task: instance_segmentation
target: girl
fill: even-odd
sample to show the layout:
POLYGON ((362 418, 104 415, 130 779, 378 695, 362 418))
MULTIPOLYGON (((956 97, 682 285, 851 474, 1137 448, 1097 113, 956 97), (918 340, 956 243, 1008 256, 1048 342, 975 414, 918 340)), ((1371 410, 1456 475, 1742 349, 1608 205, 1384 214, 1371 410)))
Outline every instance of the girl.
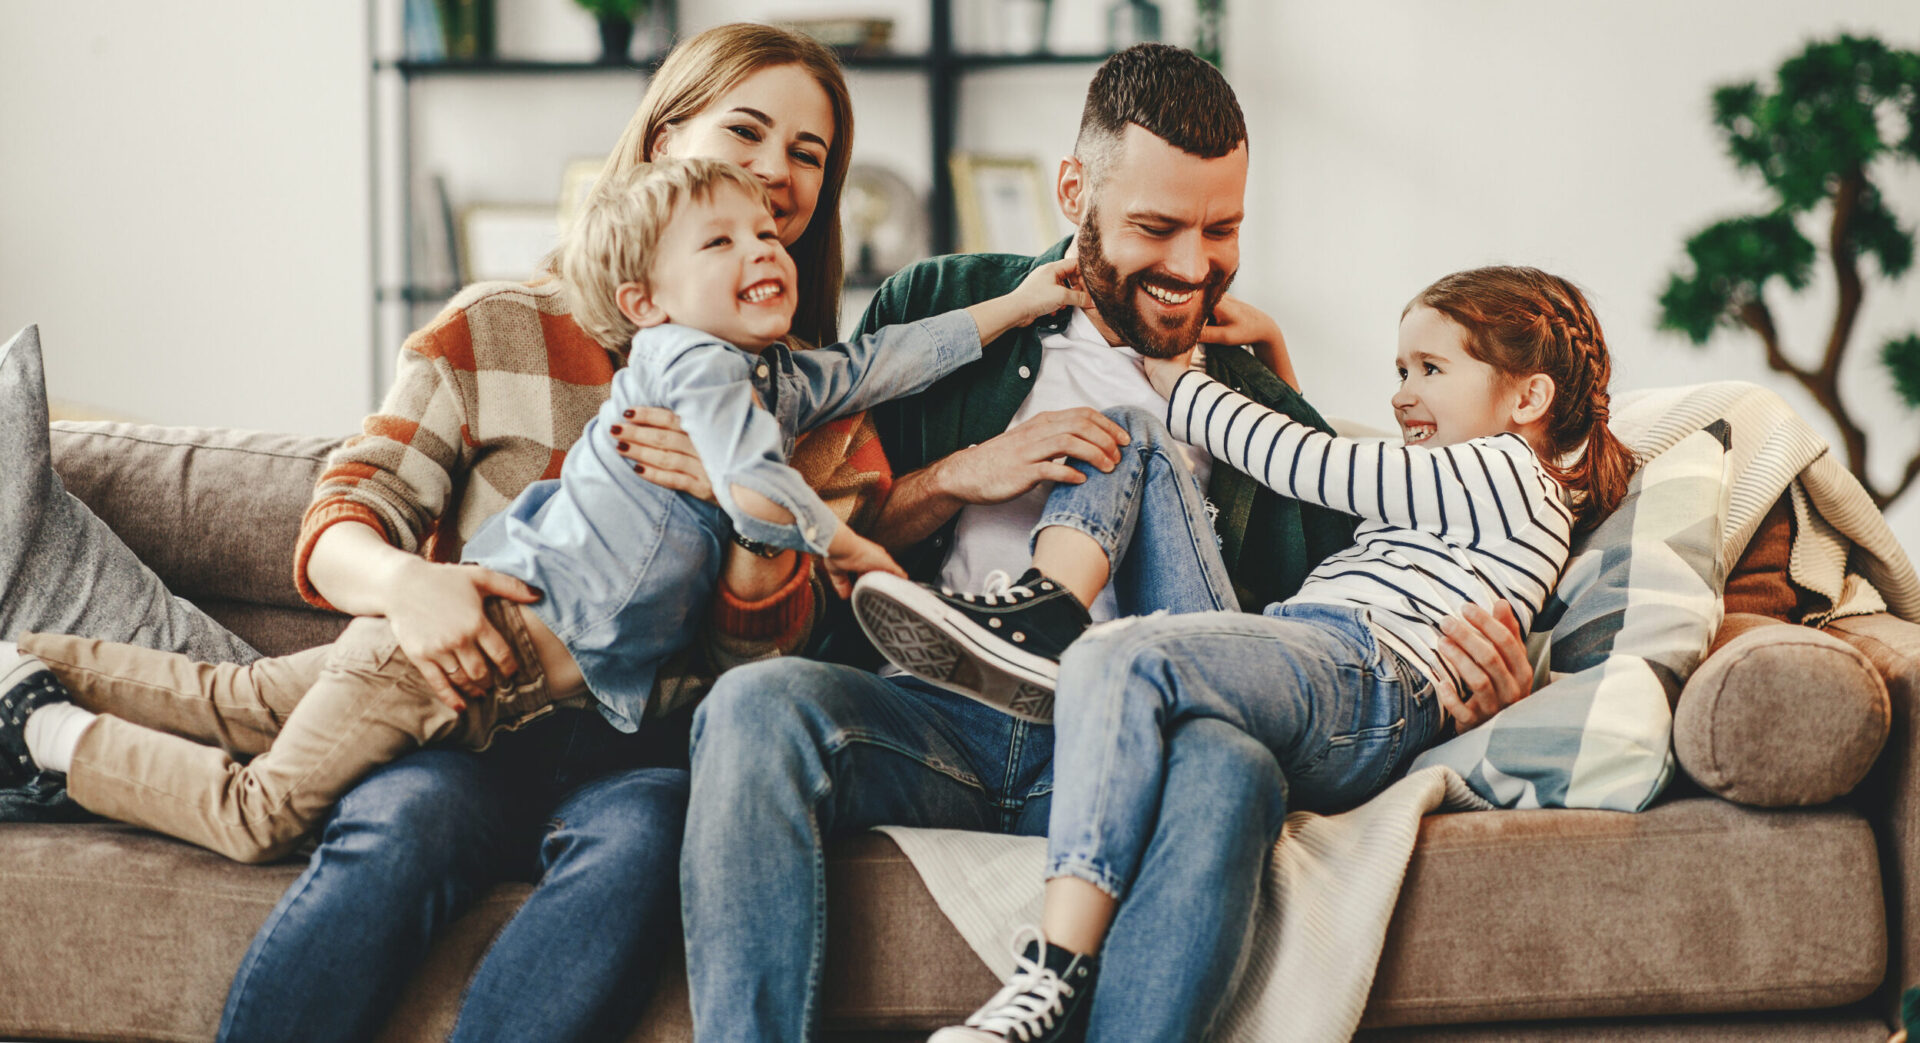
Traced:
MULTIPOLYGON (((1528 268, 1486 268, 1450 275, 1421 292, 1402 314, 1396 365, 1402 381, 1392 400, 1404 444, 1345 439, 1314 431, 1255 405, 1178 360, 1146 363, 1150 377, 1169 397, 1167 426, 1141 415, 1125 419, 1133 438, 1115 471, 1056 489, 1036 530, 1033 571, 982 594, 951 594, 872 574, 856 590, 854 610, 895 664, 1013 712, 1041 717, 1056 709, 1055 782, 1042 930, 1025 944, 1015 978, 965 1023, 936 1034, 935 1040, 1054 1040, 1127 1036, 1126 1025, 1104 1025, 1092 996, 1099 948, 1133 877, 1162 795, 1164 735, 1188 720, 1211 717, 1246 732, 1275 754, 1291 807, 1337 811, 1376 793, 1423 748, 1475 717, 1457 695, 1469 687, 1439 649, 1443 622, 1466 605, 1510 601, 1526 629, 1560 576, 1572 538, 1619 504, 1633 462, 1606 426, 1610 364, 1599 325, 1581 293, 1565 280, 1528 268), (1169 431, 1281 492, 1360 516, 1354 547, 1322 562, 1295 596, 1257 616, 1211 612, 1120 621, 1086 634, 1084 607, 1126 560, 1135 529, 1168 503, 1197 507, 1198 490, 1167 442, 1169 431)), ((1210 540, 1195 540, 1193 561, 1159 567, 1219 587, 1225 576, 1210 540)), ((1228 983, 1221 980, 1203 1009, 1217 1009, 1228 983)))

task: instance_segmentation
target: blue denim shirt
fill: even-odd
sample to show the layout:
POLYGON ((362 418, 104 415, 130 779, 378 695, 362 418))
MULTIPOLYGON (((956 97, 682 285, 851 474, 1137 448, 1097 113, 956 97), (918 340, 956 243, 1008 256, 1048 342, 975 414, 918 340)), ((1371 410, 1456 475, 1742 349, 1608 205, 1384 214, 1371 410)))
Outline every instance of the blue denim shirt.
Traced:
POLYGON ((823 551, 839 526, 838 520, 786 460, 798 433, 887 399, 916 392, 980 355, 978 328, 964 311, 954 311, 824 348, 794 352, 779 344, 756 356, 697 330, 669 324, 644 330, 633 341, 629 365, 615 374, 607 401, 567 453, 559 479, 533 483, 478 531, 465 549, 465 559, 523 580, 544 595, 530 609, 567 645, 607 720, 623 731, 636 731, 661 660, 686 645, 704 620, 717 581, 722 549, 732 526, 748 538, 790 548, 823 551), (662 406, 678 414, 708 473, 721 508, 646 482, 618 452, 607 430, 635 406, 662 406), (761 493, 793 514, 794 524, 780 526, 738 512, 730 491, 734 483, 761 493))

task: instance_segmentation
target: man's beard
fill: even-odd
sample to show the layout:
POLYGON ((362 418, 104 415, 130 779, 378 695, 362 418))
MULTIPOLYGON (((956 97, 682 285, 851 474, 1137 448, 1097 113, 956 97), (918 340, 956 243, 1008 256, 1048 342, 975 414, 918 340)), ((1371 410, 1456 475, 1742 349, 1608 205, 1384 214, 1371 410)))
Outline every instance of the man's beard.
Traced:
POLYGON ((1090 210, 1078 233, 1076 246, 1082 281, 1103 321, 1140 355, 1156 358, 1171 358, 1188 351, 1198 340, 1201 330, 1236 274, 1212 266, 1205 281, 1197 286, 1143 269, 1123 277, 1104 253, 1096 210, 1090 210), (1200 291, 1201 307, 1188 319, 1143 315, 1137 297, 1148 283, 1175 292, 1200 291))

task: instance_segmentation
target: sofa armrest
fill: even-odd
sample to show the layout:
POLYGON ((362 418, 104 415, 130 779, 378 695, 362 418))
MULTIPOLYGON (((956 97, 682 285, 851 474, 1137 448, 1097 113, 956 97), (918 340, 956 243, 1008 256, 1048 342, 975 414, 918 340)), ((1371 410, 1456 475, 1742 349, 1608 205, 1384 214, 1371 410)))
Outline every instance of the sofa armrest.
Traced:
POLYGON ((1891 729, 1879 761, 1856 793, 1856 799, 1874 824, 1881 849, 1882 870, 1890 923, 1889 984, 1886 1001, 1890 1024, 1898 1024, 1899 991, 1920 983, 1920 750, 1916 750, 1920 730, 1920 626, 1882 613, 1837 620, 1825 628, 1863 652, 1885 678, 1891 705, 1891 729))

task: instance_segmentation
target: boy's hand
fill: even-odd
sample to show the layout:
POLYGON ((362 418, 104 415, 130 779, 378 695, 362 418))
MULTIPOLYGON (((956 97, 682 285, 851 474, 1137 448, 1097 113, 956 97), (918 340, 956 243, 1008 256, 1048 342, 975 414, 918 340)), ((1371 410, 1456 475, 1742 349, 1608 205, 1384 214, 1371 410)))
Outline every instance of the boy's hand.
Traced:
POLYGON ((855 577, 870 571, 883 571, 906 579, 906 573, 879 544, 853 531, 850 527, 843 524, 829 544, 829 553, 823 560, 835 593, 843 599, 850 595, 855 577))
POLYGON ((1080 286, 1076 262, 1068 258, 1038 266, 1010 293, 965 308, 974 319, 983 344, 993 341, 1011 330, 1068 307, 1091 307, 1091 297, 1080 286))
POLYGON ((1068 307, 1091 307, 1091 296, 1080 286, 1077 261, 1064 258, 1035 268, 1008 297, 1026 318, 1016 325, 1024 325, 1068 307))

